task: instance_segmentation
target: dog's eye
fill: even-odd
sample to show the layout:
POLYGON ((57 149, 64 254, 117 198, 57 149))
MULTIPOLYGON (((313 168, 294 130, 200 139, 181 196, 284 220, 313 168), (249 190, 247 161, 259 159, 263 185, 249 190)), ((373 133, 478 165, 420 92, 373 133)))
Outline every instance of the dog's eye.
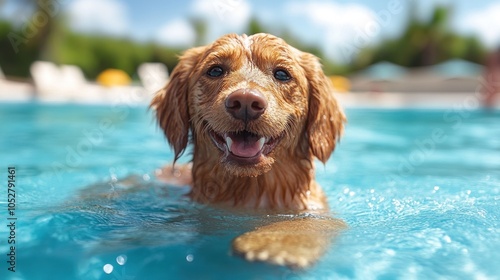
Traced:
POLYGON ((274 78, 280 81, 286 82, 287 81, 291 79, 291 78, 290 74, 286 71, 282 69, 278 69, 274 71, 274 78))
POLYGON ((207 75, 211 77, 218 77, 222 76, 225 72, 223 68, 219 66, 213 66, 207 71, 207 75))

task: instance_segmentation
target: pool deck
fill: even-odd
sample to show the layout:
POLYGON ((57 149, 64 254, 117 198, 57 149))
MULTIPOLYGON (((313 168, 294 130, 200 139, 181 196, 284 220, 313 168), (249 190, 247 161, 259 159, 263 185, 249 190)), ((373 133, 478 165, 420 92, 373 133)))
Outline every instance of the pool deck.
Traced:
MULTIPOLYGON (((435 109, 449 109, 447 108, 471 110, 485 107, 484 94, 477 92, 472 92, 468 93, 464 92, 457 93, 453 92, 441 92, 435 93, 429 92, 409 93, 387 92, 380 93, 360 92, 344 93, 336 94, 337 98, 344 108, 376 108, 387 109, 410 108, 435 109)), ((499 93, 490 108, 500 109, 500 95, 499 93)))
POLYGON ((38 91, 34 85, 26 82, 12 81, 0 78, 0 102, 26 102, 37 101, 42 103, 73 104, 105 105, 122 104, 136 105, 149 104, 155 92, 149 92, 143 87, 139 85, 108 87, 103 86, 93 83, 87 83, 78 88, 65 89, 58 87, 42 91, 38 91))
MULTIPOLYGON (((480 92, 439 92, 435 93, 429 92, 407 92, 403 93, 393 92, 350 92, 346 93, 335 93, 336 97, 344 108, 376 108, 387 109, 410 108, 441 109, 449 108, 458 109, 476 109, 484 107, 484 95, 480 92)), ((36 91, 35 87, 30 83, 0 79, 0 102, 28 102, 37 100, 43 103, 104 104, 118 104, 145 105, 149 104, 154 93, 147 92, 143 87, 137 85, 122 87, 107 88, 96 85, 89 87, 89 91, 82 90, 69 95, 49 96, 40 96, 36 91)), ((500 110, 500 94, 498 93, 491 107, 500 110)))

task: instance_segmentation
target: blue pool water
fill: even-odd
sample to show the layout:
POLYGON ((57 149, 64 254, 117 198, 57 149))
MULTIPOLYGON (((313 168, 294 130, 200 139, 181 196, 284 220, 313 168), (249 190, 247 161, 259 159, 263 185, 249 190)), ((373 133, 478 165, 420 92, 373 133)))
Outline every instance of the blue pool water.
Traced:
POLYGON ((0 279, 450 279, 500 279, 500 113, 490 111, 416 110, 381 110, 351 109, 346 111, 349 119, 344 138, 326 166, 318 165, 317 179, 326 191, 332 211, 349 225, 318 263, 307 270, 295 270, 258 263, 250 263, 230 254, 230 243, 234 237, 254 227, 261 219, 274 220, 287 219, 286 215, 235 214, 191 203, 182 196, 188 189, 169 187, 155 180, 153 170, 171 161, 172 154, 146 107, 131 107, 30 104, 0 104, 0 181, 1 189, 0 240, 0 279), (16 208, 11 217, 6 206, 8 166, 15 167, 16 208), (17 218, 15 231, 16 251, 15 273, 9 271, 9 217, 17 218))

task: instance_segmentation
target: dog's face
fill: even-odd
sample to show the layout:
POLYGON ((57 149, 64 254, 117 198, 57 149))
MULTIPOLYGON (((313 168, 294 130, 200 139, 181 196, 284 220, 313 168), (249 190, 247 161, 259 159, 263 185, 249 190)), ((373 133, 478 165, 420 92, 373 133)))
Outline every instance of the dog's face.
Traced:
POLYGON ((297 154, 306 155, 310 152, 324 162, 328 159, 342 130, 344 116, 332 95, 332 90, 327 79, 323 73, 316 57, 298 50, 285 43, 282 39, 266 34, 257 34, 252 36, 226 35, 208 46, 191 49, 182 56, 178 66, 174 70, 170 81, 164 89, 159 92, 152 102, 152 106, 156 109, 159 122, 178 157, 187 146, 189 130, 191 130, 195 145, 203 146, 206 156, 218 158, 228 172, 238 176, 258 176, 270 170, 275 161, 286 158, 295 158, 297 154))

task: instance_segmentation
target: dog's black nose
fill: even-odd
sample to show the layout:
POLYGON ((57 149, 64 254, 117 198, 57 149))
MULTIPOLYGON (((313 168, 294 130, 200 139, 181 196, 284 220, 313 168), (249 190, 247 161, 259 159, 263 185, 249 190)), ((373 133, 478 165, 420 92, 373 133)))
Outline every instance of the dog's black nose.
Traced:
POLYGON ((265 111, 267 107, 267 101, 265 97, 259 91, 252 89, 238 89, 230 94, 225 101, 225 105, 226 111, 230 113, 234 118, 245 121, 254 120, 260 117, 265 111))

